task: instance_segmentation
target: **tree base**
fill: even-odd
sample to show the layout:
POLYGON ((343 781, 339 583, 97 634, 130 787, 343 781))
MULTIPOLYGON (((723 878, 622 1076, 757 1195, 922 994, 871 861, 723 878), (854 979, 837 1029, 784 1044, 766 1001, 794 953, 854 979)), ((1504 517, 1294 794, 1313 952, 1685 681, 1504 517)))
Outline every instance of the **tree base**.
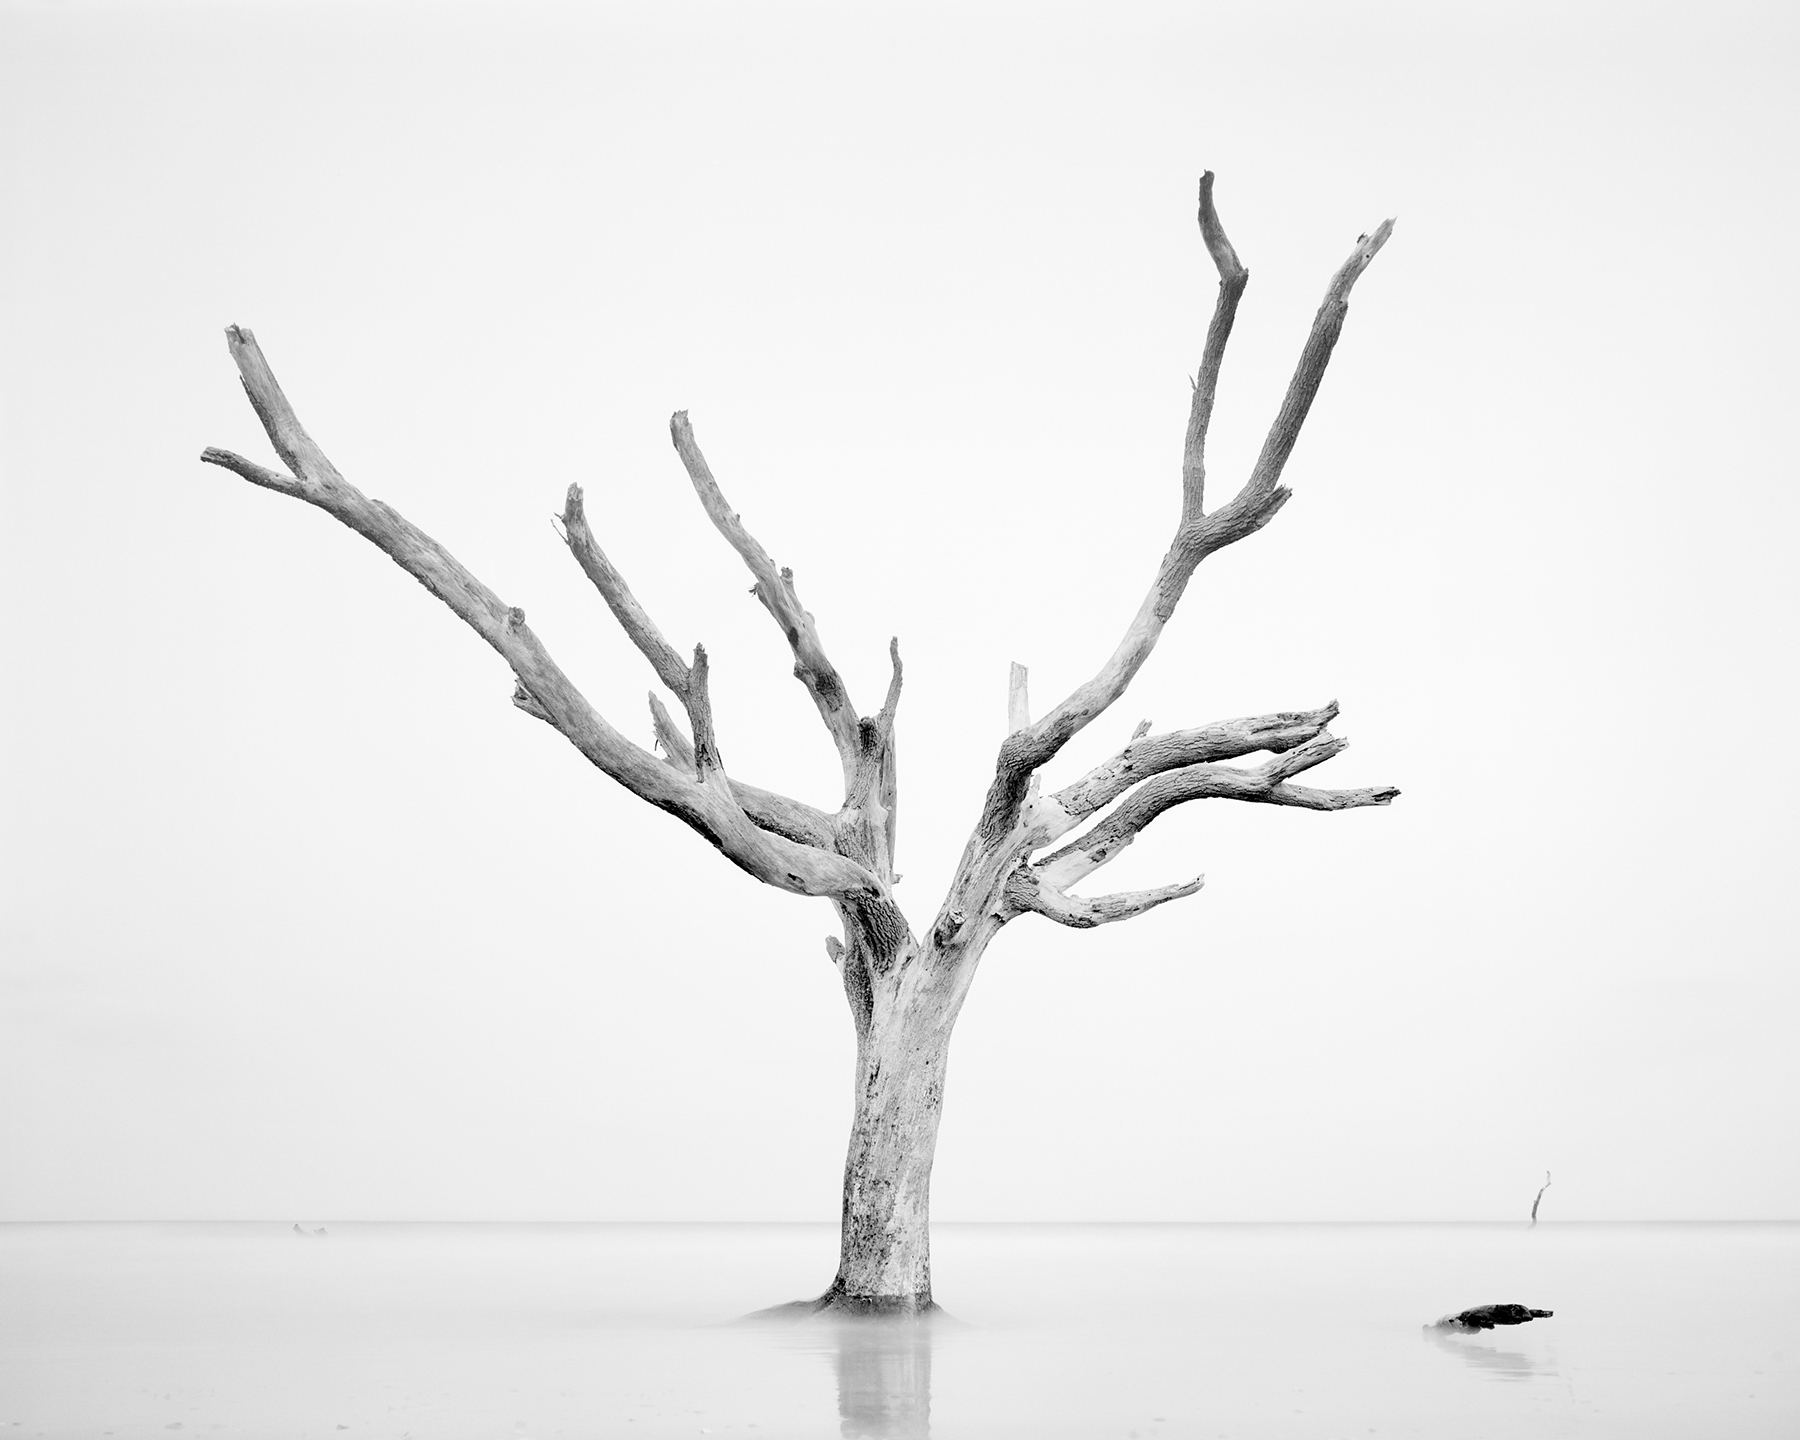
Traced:
POLYGON ((913 1296, 891 1295, 854 1295, 847 1292, 838 1281, 817 1299, 795 1301, 754 1312, 745 1318, 756 1321, 802 1320, 818 1316, 878 1319, 927 1319, 945 1314, 927 1292, 913 1296))

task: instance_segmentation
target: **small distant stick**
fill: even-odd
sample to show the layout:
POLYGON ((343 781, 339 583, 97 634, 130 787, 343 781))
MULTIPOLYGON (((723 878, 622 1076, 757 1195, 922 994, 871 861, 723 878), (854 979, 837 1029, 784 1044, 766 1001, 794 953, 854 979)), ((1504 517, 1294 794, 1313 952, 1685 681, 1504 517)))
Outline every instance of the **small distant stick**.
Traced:
POLYGON ((1551 1187, 1551 1173, 1546 1170, 1546 1180, 1534 1199, 1530 1214, 1530 1225, 1534 1228, 1538 1220, 1538 1210, 1544 1191, 1551 1187))

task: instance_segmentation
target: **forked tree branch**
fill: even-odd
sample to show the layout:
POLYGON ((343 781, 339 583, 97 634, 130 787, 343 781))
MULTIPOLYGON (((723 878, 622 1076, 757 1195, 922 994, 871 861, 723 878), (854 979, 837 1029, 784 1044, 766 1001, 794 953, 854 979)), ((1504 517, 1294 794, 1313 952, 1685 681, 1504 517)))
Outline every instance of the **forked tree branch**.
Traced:
POLYGON ((1260 751, 1285 752, 1316 738, 1339 712, 1335 700, 1321 709, 1308 712, 1285 712, 1234 720, 1152 736, 1145 734, 1146 722, 1122 751, 1043 802, 1033 820, 1045 827, 1040 844, 1049 844, 1152 775, 1195 764, 1236 758, 1260 751))
POLYGON ((858 759, 846 786, 845 801, 834 822, 839 852, 853 854, 886 880, 893 881, 893 857, 896 829, 897 773, 895 760, 894 727, 905 674, 896 637, 890 641, 891 676, 882 708, 876 715, 857 720, 858 759))
POLYGON ((1176 805, 1199 799, 1220 798, 1328 811, 1388 805, 1400 792, 1394 787, 1336 790, 1315 789, 1289 783, 1291 777, 1326 761, 1346 748, 1347 742, 1324 733, 1252 769, 1207 764, 1193 765, 1156 775, 1140 784, 1101 822, 1058 851, 1032 864, 1031 869, 1053 888, 1064 889, 1118 857, 1154 819, 1176 805))
POLYGON ((1223 353, 1247 276, 1216 217, 1209 174, 1201 186, 1199 225, 1222 282, 1196 383, 1184 455, 1182 517, 1173 541, 1127 633, 1097 674, 1034 724, 1010 735, 1002 745, 978 833, 994 844, 1015 825, 1026 797, 1026 778, 1049 761, 1078 732, 1116 701, 1152 652, 1198 564, 1205 556, 1258 530, 1281 508, 1290 493, 1277 484, 1317 390, 1341 329, 1351 287, 1392 233, 1391 219, 1364 237, 1331 281, 1277 415, 1249 480, 1233 500, 1210 516, 1202 513, 1204 443, 1223 353))
MULTIPOLYGON (((586 517, 583 492, 577 483, 569 487, 560 526, 563 539, 631 640, 650 663, 661 681, 681 700, 697 740, 690 744, 653 693, 650 698, 655 735, 671 764, 686 774, 704 779, 703 771, 722 768, 712 723, 704 648, 696 647, 694 664, 684 663, 596 541, 586 517)), ((829 820, 822 812, 784 796, 733 779, 732 786, 748 815, 762 829, 829 849, 829 820)))
POLYGON ((882 708, 876 715, 858 719, 858 758, 846 796, 846 809, 857 808, 879 798, 883 761, 889 754, 904 677, 904 670, 896 637, 890 640, 891 677, 882 708))
POLYGON ((868 869, 843 856, 756 824, 722 772, 714 771, 695 780, 624 738, 591 707, 526 625, 523 611, 506 605, 433 539, 386 504, 368 497, 341 476, 300 424, 249 330, 229 327, 228 342, 247 394, 272 443, 294 473, 285 476, 223 449, 207 448, 202 461, 226 468, 257 485, 307 501, 369 539, 477 632, 513 669, 523 694, 514 703, 552 724, 595 765, 639 797, 683 820, 754 877, 794 893, 834 897, 859 908, 892 909, 883 884, 868 869))
MULTIPOLYGON (((833 818, 815 807, 735 778, 731 781, 733 793, 752 821, 760 828, 815 848, 832 849, 833 818)), ((654 691, 648 696, 656 743, 664 752, 668 764, 686 776, 696 776, 694 749, 654 691)))
POLYGON ((853 779, 860 748, 857 731, 857 715, 840 677, 823 650, 812 616, 800 604, 790 570, 779 568, 729 507, 695 439, 685 410, 671 418, 672 440, 706 513, 755 577, 754 595, 780 627, 795 658, 795 673, 811 696, 837 747, 847 784, 853 779))
POLYGON ((1391 235, 1395 220, 1387 219, 1370 234, 1361 236, 1355 249, 1333 277, 1313 323, 1282 404, 1249 479, 1237 496, 1205 522, 1222 537, 1206 546, 1204 554, 1221 547, 1260 527, 1288 497, 1278 483, 1318 390, 1345 319, 1352 287, 1391 235))
POLYGON ((634 645, 647 659, 658 676, 683 704, 694 736, 691 757, 695 774, 702 779, 722 766, 713 725, 709 696, 707 658, 703 646, 696 645, 692 665, 684 663, 632 592, 622 576, 595 540, 586 518, 581 486, 569 485, 560 530, 567 545, 634 645))

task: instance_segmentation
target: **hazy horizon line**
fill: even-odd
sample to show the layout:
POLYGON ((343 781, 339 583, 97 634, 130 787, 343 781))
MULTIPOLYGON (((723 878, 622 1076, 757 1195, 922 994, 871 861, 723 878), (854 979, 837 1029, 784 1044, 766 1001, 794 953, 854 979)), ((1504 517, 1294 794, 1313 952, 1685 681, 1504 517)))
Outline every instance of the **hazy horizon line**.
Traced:
MULTIPOLYGON (((1476 1219, 1243 1219, 1171 1220, 932 1220, 932 1227, 1077 1228, 1165 1228, 1219 1226, 1515 1226, 1529 1229, 1598 1225, 1624 1226, 1709 1225, 1800 1225, 1800 1217, 1703 1218, 1563 1219, 1541 1218, 1535 1225, 1528 1217, 1476 1219)), ((723 1228, 838 1227, 838 1220, 651 1219, 613 1220, 554 1219, 369 1219, 308 1216, 313 1225, 373 1226, 723 1228)), ((292 1226, 302 1223, 296 1215, 278 1217, 216 1218, 0 1219, 0 1227, 117 1225, 202 1226, 292 1226)))

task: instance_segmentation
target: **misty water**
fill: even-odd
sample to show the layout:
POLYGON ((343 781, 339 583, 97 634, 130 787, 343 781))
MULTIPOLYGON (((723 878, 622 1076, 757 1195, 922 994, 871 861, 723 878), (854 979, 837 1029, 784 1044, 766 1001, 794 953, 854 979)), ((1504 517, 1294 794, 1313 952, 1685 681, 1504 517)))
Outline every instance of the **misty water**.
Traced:
POLYGON ((823 1225, 326 1225, 327 1235, 297 1235, 289 1225, 0 1225, 0 1436, 168 1436, 611 1437, 1080 1437, 1794 1437, 1800 1426, 1800 1225, 941 1225, 934 1229, 935 1288, 948 1316, 934 1323, 741 1322, 748 1311, 823 1289, 834 1268, 835 1227, 823 1225), (1424 1329, 1437 1316, 1495 1300, 1555 1310, 1554 1318, 1474 1335, 1424 1329))

